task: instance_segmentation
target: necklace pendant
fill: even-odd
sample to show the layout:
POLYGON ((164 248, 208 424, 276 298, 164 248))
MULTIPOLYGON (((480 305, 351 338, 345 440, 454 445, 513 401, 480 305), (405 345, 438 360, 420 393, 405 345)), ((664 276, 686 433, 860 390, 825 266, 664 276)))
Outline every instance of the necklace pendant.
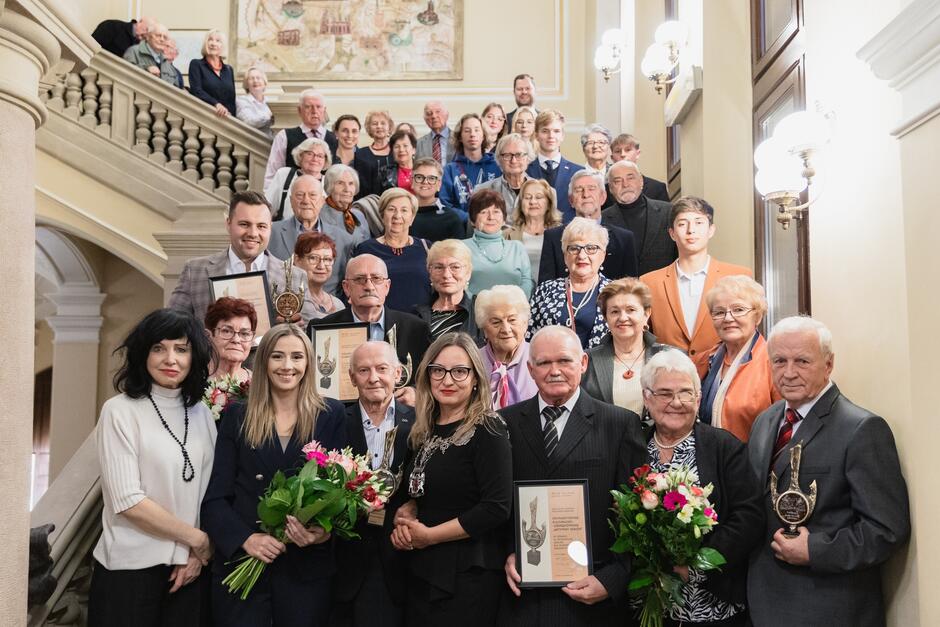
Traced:
POLYGON ((633 379, 634 375, 635 374, 633 370, 628 368, 622 375, 623 379, 628 380, 633 379))

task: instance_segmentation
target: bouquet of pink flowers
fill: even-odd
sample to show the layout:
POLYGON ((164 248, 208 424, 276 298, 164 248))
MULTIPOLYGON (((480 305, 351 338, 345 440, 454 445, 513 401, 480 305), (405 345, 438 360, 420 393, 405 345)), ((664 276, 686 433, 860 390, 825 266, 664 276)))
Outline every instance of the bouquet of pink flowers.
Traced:
POLYGON ((241 382, 235 377, 231 375, 225 375, 216 379, 210 379, 203 396, 202 401, 207 405, 215 420, 219 420, 221 412, 233 401, 243 400, 247 398, 250 381, 241 382))
POLYGON ((649 464, 635 469, 630 479, 631 489, 621 485, 623 492, 612 490, 616 520, 612 525, 617 539, 611 550, 618 553, 628 552, 633 555, 633 576, 629 584, 630 596, 645 596, 640 614, 640 627, 661 627, 668 611, 682 603, 682 581, 672 568, 677 565, 693 567, 699 571, 714 570, 726 562, 725 558, 715 549, 702 546, 703 539, 718 523, 717 514, 708 499, 713 489, 712 483, 701 488, 698 476, 684 465, 664 473, 651 472, 649 464))
MULTIPOLYGON (((257 510, 262 531, 285 543, 289 542, 285 532, 287 515, 295 516, 303 526, 313 523, 344 539, 356 539, 355 525, 360 514, 382 509, 390 496, 390 490, 372 471, 366 456, 353 455, 350 448, 327 451, 315 440, 302 448, 307 460, 298 474, 288 477, 278 470, 259 502, 257 510)), ((240 593, 241 600, 245 600, 267 564, 258 559, 247 555, 240 559, 240 563, 223 581, 230 593, 240 593)))

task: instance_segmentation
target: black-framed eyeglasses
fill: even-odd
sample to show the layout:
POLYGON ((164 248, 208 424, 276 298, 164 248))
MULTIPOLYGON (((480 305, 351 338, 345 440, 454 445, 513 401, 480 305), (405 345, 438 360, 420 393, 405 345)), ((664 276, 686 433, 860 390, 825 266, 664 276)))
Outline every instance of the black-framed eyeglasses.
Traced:
POLYGON ((523 152, 516 152, 512 153, 508 152, 503 152, 499 154, 500 158, 510 161, 514 159, 521 160, 527 157, 527 153, 523 152))
POLYGON ((429 376, 436 381, 442 381, 448 373, 454 382, 461 382, 467 379, 473 370, 469 367, 463 366, 458 366, 448 369, 440 365, 431 363, 427 368, 429 376))
POLYGON ((382 286, 389 280, 388 277, 374 276, 357 276, 347 280, 352 282, 361 287, 366 286, 371 281, 376 286, 382 286))
POLYGON ((415 183, 425 183, 434 184, 440 181, 440 177, 435 175, 413 174, 412 178, 415 183))
POLYGON ((675 392, 669 391, 656 391, 649 389, 647 389, 648 394, 657 400, 666 404, 670 403, 676 398, 681 404, 689 404, 695 401, 696 395, 694 391, 690 390, 680 390, 675 392))
POLYGON ((600 246, 595 244, 577 245, 567 245, 565 250, 569 254, 577 256, 583 251, 589 256, 594 256, 601 250, 600 246))
POLYGON ((214 331, 215 335, 225 340, 230 340, 237 335, 239 340, 245 342, 249 342, 253 340, 256 334, 253 331, 245 329, 237 331, 234 328, 227 326, 216 327, 214 331))
POLYGON ((753 308, 742 306, 735 306, 728 309, 720 309, 712 310, 710 313, 711 318, 716 321, 721 321, 730 313, 733 319, 737 319, 742 317, 753 310, 753 308))

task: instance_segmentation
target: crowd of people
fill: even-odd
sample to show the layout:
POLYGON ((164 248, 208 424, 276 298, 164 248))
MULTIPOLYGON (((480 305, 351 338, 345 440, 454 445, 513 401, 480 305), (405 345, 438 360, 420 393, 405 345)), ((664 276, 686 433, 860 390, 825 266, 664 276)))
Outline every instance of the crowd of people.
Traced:
MULTIPOLYGON (((371 144, 359 148, 360 120, 341 114, 329 129, 326 98, 312 89, 298 98, 299 124, 274 134, 263 190, 234 193, 225 220, 230 243, 224 250, 186 262, 167 307, 146 317, 125 340, 116 396, 102 410, 98 433, 105 507, 91 594, 91 625, 301 625, 630 625, 630 560, 611 552, 610 497, 644 463, 660 472, 684 464, 710 484, 720 525, 704 541, 728 559, 721 571, 700 572, 688 564, 673 565, 684 582, 683 601, 667 616, 667 625, 884 624, 879 567, 909 536, 908 500, 891 431, 884 419, 849 402, 830 379, 835 356, 829 329, 810 317, 786 318, 761 334, 768 300, 749 269, 710 257, 716 211, 706 200, 688 195, 671 202, 664 184, 641 174, 637 138, 592 123, 581 136, 584 166, 561 155, 566 120, 560 110, 537 108, 535 79, 524 73, 513 80, 516 109, 506 112, 498 103, 462 116, 451 129, 445 103, 430 100, 424 107, 425 135, 377 110, 363 119, 371 144), (302 445, 311 440, 369 455, 374 469, 386 462, 406 478, 379 524, 361 524, 361 540, 337 540, 321 527, 292 524, 287 545, 260 531, 254 507, 275 472, 296 473, 302 445), (587 479, 593 572, 562 587, 522 588, 512 539, 513 481, 587 479), (234 298, 212 299, 209 277, 260 271, 282 287, 291 262, 293 289, 304 288, 303 310, 266 332, 255 349, 257 315, 250 303, 234 298), (348 369, 360 400, 344 404, 318 394, 312 336, 324 325, 367 322, 369 340, 354 350, 348 369), (801 487, 818 482, 815 509, 796 537, 784 535, 767 490, 771 470, 784 490, 790 478, 789 450, 802 444, 801 487), (223 375, 249 383, 247 401, 225 409, 217 425, 199 399, 208 382, 223 375), (228 593, 221 582, 246 553, 271 565, 245 601, 228 593), (384 433, 399 427, 393 449, 384 451, 384 433)), ((211 32, 190 71, 190 91, 224 114, 263 122, 264 73, 252 68, 237 104, 221 33, 211 32)), ((146 19, 109 31, 126 58, 168 81, 166 29, 146 19)))

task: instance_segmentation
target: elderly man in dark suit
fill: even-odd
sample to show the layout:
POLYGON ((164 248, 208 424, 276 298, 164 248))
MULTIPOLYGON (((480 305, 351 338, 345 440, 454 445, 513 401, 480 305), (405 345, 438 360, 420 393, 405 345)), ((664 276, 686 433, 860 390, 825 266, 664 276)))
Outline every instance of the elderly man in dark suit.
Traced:
MULTIPOLYGON (((612 141, 610 146, 613 162, 626 160, 637 164, 641 153, 639 141, 631 134, 620 134, 612 141)), ((647 176, 643 174, 643 195, 650 199, 670 202, 668 190, 665 183, 647 176)))
POLYGON ((791 449, 802 446, 798 488, 808 494, 815 482, 815 508, 793 538, 784 534, 783 524, 773 510, 769 483, 764 497, 768 511, 764 542, 752 555, 748 577, 748 598, 752 620, 757 627, 828 626, 876 627, 885 625, 885 609, 881 591, 881 565, 909 538, 910 528, 908 495, 891 429, 884 419, 848 400, 830 379, 834 358, 830 331, 821 323, 808 317, 790 317, 777 322, 769 335, 768 346, 774 384, 784 399, 763 412, 755 421, 747 447, 754 472, 764 481, 772 471, 777 478, 776 492, 781 493, 791 485, 791 449))
MULTIPOLYGON (((403 613, 406 590, 405 553, 394 549, 390 541, 394 510, 382 510, 357 523, 358 540, 336 542, 337 571, 334 580, 334 604, 330 622, 331 627, 399 627, 405 624, 403 613)), ((395 350, 386 342, 371 341, 361 345, 352 352, 350 363, 350 377, 359 394, 359 401, 346 409, 346 431, 347 443, 356 455, 368 455, 372 470, 377 470, 384 465, 395 475, 401 471, 407 452, 407 441, 414 418, 414 410, 394 400, 394 386, 402 371, 395 350), (389 453, 390 459, 385 459, 386 437, 394 439, 389 453)))
POLYGON ((434 100, 426 103, 423 112, 424 120, 430 131, 417 139, 416 158, 432 158, 442 166, 453 160, 455 148, 450 139, 450 130, 447 124, 450 112, 440 100, 434 100))
POLYGON ((594 574, 559 588, 520 589, 515 554, 510 554, 504 566, 510 593, 504 597, 500 612, 499 625, 538 625, 542 627, 617 626, 627 623, 630 611, 624 602, 630 577, 629 560, 610 552, 615 537, 608 524, 612 502, 610 491, 625 483, 633 470, 646 462, 646 451, 639 417, 633 412, 595 400, 579 388, 588 360, 576 333, 565 327, 551 326, 538 331, 531 341, 528 368, 539 390, 537 396, 499 411, 508 424, 513 454, 513 476, 515 480, 543 480, 588 479, 590 517, 594 574))
POLYGON ((615 204, 602 211, 602 216, 611 224, 630 230, 634 235, 637 248, 638 271, 640 275, 662 268, 674 262, 678 256, 678 249, 669 234, 671 207, 670 203, 647 198, 643 193, 643 181, 641 173, 635 163, 628 161, 620 161, 610 166, 607 172, 606 180, 615 204))
MULTIPOLYGON (((188 260, 183 267, 176 286, 170 296, 167 306, 185 311, 195 316, 200 322, 204 321, 207 309, 213 301, 209 279, 213 277, 259 271, 266 271, 269 288, 276 284, 281 290, 285 284, 285 272, 283 260, 276 258, 267 250, 271 229, 271 208, 263 194, 252 191, 233 193, 225 223, 230 239, 230 245, 224 250, 214 254, 188 260)), ((308 284, 305 270, 295 266, 292 270, 292 290, 308 284)), ((299 312, 295 320, 300 320, 299 312)))
MULTIPOLYGON (((610 236, 603 267, 604 276, 612 280, 630 276, 638 276, 636 248, 633 233, 612 223, 602 215, 602 208, 606 195, 603 178, 600 174, 586 170, 580 170, 573 175, 569 184, 568 195, 577 217, 584 217, 598 222, 608 230, 610 236)), ((567 272, 562 245, 563 226, 545 230, 539 267, 538 283, 564 277, 567 272)))
POLYGON ((412 386, 416 375, 415 371, 430 343, 429 330, 424 321, 414 315, 386 308, 385 301, 391 287, 386 264, 379 258, 370 254, 364 254, 353 258, 347 263, 345 275, 342 285, 350 307, 319 319, 310 321, 307 328, 308 335, 312 338, 314 329, 320 326, 339 323, 360 322, 369 322, 368 336, 370 340, 389 340, 389 334, 394 327, 397 338, 396 349, 400 362, 410 369, 408 386, 396 390, 396 398, 401 402, 414 406, 415 391, 412 386))

